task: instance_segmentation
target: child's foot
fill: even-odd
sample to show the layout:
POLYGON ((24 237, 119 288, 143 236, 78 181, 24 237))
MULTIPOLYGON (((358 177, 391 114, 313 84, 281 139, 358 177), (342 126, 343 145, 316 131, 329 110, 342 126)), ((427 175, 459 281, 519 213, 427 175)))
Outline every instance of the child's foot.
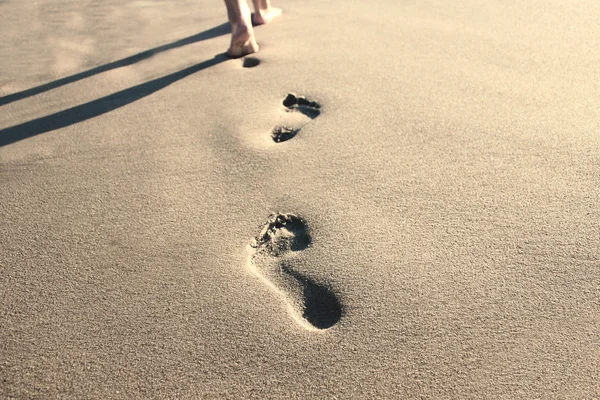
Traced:
POLYGON ((258 51, 259 47, 255 39, 253 30, 251 24, 241 23, 233 27, 230 49, 226 52, 229 57, 236 58, 242 57, 246 55, 254 53, 258 51))
POLYGON ((265 24, 271 22, 275 18, 282 14, 282 9, 273 7, 271 7, 269 0, 254 0, 254 5, 255 11, 252 15, 252 21, 253 25, 260 25, 265 24))

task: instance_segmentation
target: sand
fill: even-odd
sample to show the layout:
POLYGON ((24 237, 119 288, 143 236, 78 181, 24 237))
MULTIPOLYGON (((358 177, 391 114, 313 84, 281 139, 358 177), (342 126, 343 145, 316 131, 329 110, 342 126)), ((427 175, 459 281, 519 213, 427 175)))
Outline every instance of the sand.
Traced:
POLYGON ((255 29, 261 50, 251 61, 225 59, 229 31, 222 2, 203 0, 151 1, 0 0, 0 398, 212 398, 591 399, 600 397, 600 141, 599 2, 507 1, 278 1, 285 13, 278 22, 255 29), (289 93, 315 103, 315 107, 282 104, 289 93), (270 136, 276 128, 296 134, 276 144, 270 136))

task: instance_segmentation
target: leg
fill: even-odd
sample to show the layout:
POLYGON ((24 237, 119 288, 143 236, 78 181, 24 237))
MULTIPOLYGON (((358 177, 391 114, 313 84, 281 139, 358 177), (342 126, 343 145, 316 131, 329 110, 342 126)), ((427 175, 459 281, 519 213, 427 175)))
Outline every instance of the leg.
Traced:
POLYGON ((229 21, 232 27, 232 35, 230 47, 227 53, 230 57, 241 57, 258 51, 259 47, 255 39, 251 21, 250 11, 246 2, 246 0, 225 0, 229 21))
POLYGON ((271 7, 270 0, 253 0, 255 12, 252 16, 252 21, 255 25, 259 25, 264 24, 270 22, 273 18, 282 15, 282 10, 278 8, 271 7))

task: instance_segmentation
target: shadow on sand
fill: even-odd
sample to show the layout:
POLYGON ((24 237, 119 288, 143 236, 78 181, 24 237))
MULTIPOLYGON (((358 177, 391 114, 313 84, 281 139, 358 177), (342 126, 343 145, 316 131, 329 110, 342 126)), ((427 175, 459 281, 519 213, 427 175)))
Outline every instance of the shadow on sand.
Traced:
POLYGON ((223 52, 213 58, 179 71, 132 87, 104 97, 43 117, 17 125, 0 130, 0 147, 31 137, 78 123, 93 118, 129 104, 149 95, 167 86, 192 74, 230 59, 223 52))
POLYGON ((39 94, 107 71, 134 64, 138 62, 151 57, 156 54, 169 50, 185 46, 194 43, 210 39, 230 33, 230 23, 224 23, 205 31, 173 42, 150 49, 122 59, 69 76, 16 93, 0 97, 0 106, 1 106, 39 94))

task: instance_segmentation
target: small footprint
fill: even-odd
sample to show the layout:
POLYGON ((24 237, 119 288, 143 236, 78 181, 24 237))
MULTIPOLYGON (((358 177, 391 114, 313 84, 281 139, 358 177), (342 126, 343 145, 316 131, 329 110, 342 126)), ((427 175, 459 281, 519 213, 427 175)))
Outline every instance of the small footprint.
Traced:
POLYGON ((318 282, 299 272, 294 267, 294 261, 299 252, 309 247, 311 243, 311 239, 306 222, 301 218, 292 214, 272 214, 258 236, 253 240, 250 262, 251 269, 283 296, 290 307, 293 316, 301 325, 308 329, 324 330, 333 326, 341 319, 343 308, 335 293, 326 285, 318 282))
POLYGON ((303 127, 320 114, 320 105, 316 102, 308 99, 302 96, 297 96, 290 93, 283 101, 286 112, 279 124, 274 128, 271 134, 273 140, 278 143, 286 141, 294 137, 303 127))

